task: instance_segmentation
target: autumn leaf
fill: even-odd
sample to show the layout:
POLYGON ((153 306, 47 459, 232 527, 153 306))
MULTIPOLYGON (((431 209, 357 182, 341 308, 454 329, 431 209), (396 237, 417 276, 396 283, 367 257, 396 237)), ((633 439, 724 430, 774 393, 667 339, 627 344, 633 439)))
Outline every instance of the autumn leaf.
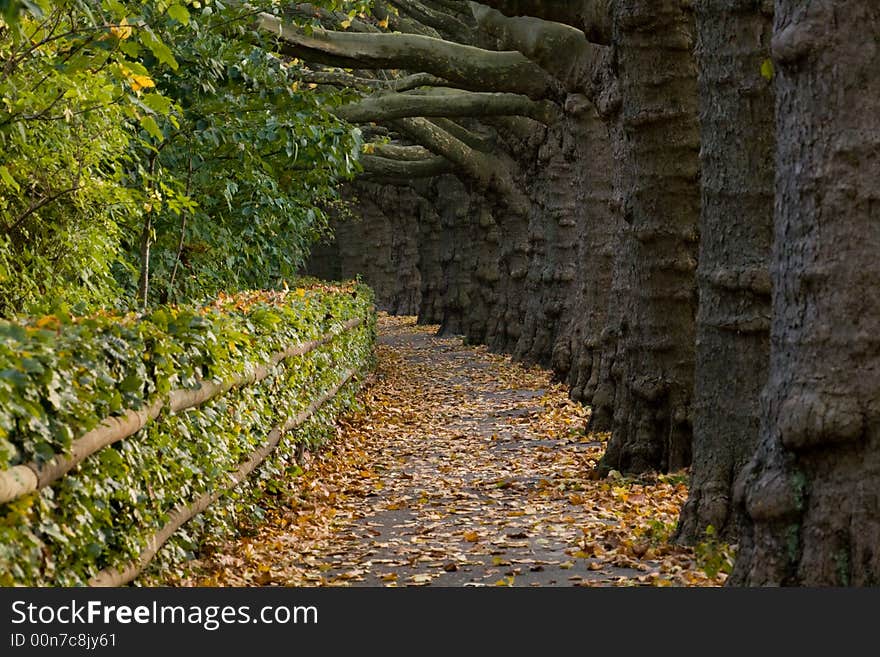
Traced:
POLYGON ((132 35, 132 29, 125 18, 122 18, 119 24, 110 27, 110 33, 118 39, 121 40, 126 40, 132 35))
POLYGON ((138 91, 142 89, 156 87, 154 82, 149 76, 132 73, 129 77, 129 83, 133 91, 138 91))
MULTIPOLYGON (((567 390, 544 369, 524 367, 483 347, 463 345, 460 339, 436 336, 437 326, 417 324, 414 317, 380 317, 380 332, 390 340, 377 346, 377 366, 371 384, 358 395, 363 409, 340 420, 337 436, 322 449, 312 452, 300 475, 285 483, 284 503, 269 508, 264 524, 247 532, 252 538, 223 545, 194 564, 176 583, 192 584, 207 578, 219 585, 255 585, 241 573, 258 573, 258 564, 270 564, 273 581, 292 586, 385 586, 460 583, 466 586, 526 586, 530 580, 543 585, 586 585, 717 586, 724 583, 724 572, 710 577, 699 565, 693 549, 669 542, 680 510, 688 495, 681 475, 645 475, 633 480, 618 472, 603 480, 586 476, 601 457, 609 434, 583 434, 589 410, 568 399, 567 390), (567 572, 577 567, 593 572, 588 578, 567 572)), ((727 549, 718 545, 712 555, 727 549)))

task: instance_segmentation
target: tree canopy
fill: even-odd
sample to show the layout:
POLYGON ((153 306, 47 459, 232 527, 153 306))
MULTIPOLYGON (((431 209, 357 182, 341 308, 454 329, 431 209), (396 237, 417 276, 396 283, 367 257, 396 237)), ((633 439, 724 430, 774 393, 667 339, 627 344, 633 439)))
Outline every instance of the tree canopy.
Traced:
POLYGON ((5 315, 66 304, 131 306, 136 295, 140 301, 195 299, 223 289, 275 286, 294 276, 313 240, 326 232, 326 210, 336 197, 335 182, 356 172, 361 135, 327 111, 345 94, 298 83, 289 77, 288 66, 257 39, 247 39, 246 10, 209 2, 45 2, 5 3, 0 48, 3 106, 0 110, 0 137, 5 156, 0 172, 0 310, 5 315))

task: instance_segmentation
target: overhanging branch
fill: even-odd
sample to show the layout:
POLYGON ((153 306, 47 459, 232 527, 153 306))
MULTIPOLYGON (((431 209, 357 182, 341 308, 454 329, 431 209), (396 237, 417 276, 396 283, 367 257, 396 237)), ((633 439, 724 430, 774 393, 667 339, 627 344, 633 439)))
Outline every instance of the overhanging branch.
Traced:
POLYGON ((482 3, 495 9, 510 17, 529 16, 570 25, 583 31, 590 42, 610 46, 612 37, 612 14, 611 7, 613 0, 482 0, 482 3))
POLYGON ((424 159, 412 160, 400 160, 387 157, 371 155, 362 155, 360 161, 368 177, 397 178, 404 180, 435 176, 453 172, 453 165, 445 157, 435 156, 424 159))
POLYGON ((290 76, 303 82, 356 89, 363 91, 370 91, 383 90, 401 92, 409 91, 424 86, 430 86, 447 87, 451 82, 427 73, 419 73, 389 80, 359 77, 341 70, 304 70, 292 71, 290 76))
POLYGON ((434 156, 432 152, 420 145, 411 145, 407 146, 389 143, 387 144, 371 144, 372 151, 371 154, 376 156, 400 160, 414 161, 425 160, 434 156))
POLYGON ((443 11, 436 10, 417 0, 387 0, 393 5, 419 23, 432 28, 445 37, 457 40, 466 40, 473 33, 473 28, 457 17, 443 11))
POLYGON ((498 39, 499 47, 518 51, 563 83, 568 91, 579 91, 590 76, 598 46, 590 43, 582 31, 568 25, 532 17, 509 17, 490 7, 476 2, 469 2, 480 29, 498 39))
POLYGON ((546 71, 518 51, 496 52, 418 35, 393 33, 367 34, 337 32, 315 29, 310 35, 297 26, 283 23, 277 17, 264 13, 258 16, 257 24, 260 29, 276 36, 280 41, 282 53, 326 65, 357 69, 400 69, 425 72, 444 78, 465 89, 476 91, 499 91, 524 94, 536 100, 560 95, 559 84, 546 71))
POLYGON ((549 125, 555 122, 560 116, 559 108, 550 101, 535 101, 519 94, 462 92, 444 93, 440 91, 436 93, 416 94, 390 94, 367 97, 357 102, 340 107, 334 112, 341 118, 353 123, 374 121, 378 122, 407 117, 446 117, 522 115, 549 125))
POLYGON ((391 123, 413 140, 456 164, 456 173, 464 174, 484 188, 493 190, 498 193, 511 210, 520 214, 526 214, 531 206, 530 201, 514 178, 517 165, 509 157, 475 150, 427 119, 419 118, 403 118, 391 123))

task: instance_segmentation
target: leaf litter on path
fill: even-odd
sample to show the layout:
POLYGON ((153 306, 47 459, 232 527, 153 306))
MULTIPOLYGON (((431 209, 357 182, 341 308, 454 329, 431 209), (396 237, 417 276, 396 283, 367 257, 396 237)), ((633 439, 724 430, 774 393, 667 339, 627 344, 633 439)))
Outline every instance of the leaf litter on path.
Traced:
POLYGON ((603 453, 608 435, 584 435, 588 409, 567 399, 566 389, 541 368, 526 368, 483 347, 465 346, 460 338, 436 336, 437 326, 416 325, 415 318, 381 316, 378 364, 372 383, 360 393, 364 410, 340 421, 336 439, 312 457, 304 474, 292 481, 269 509, 264 522, 236 540, 213 545, 183 573, 168 576, 162 584, 189 586, 715 586, 723 583, 725 574, 700 569, 694 550, 667 541, 688 493, 682 475, 625 478, 615 473, 601 481, 587 476, 603 453))

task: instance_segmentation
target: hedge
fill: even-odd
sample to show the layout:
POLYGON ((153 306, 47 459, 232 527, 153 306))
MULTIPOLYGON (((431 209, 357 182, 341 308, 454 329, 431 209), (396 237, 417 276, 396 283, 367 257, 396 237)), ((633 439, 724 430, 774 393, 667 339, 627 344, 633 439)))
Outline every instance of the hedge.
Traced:
POLYGON ((297 430, 293 438, 285 435, 272 455, 251 478, 176 533, 160 554, 160 562, 167 566, 191 555, 208 533, 226 534, 239 523, 241 514, 260 514, 259 492, 295 466, 292 457, 300 443, 315 444, 327 436, 336 413, 354 404, 357 380, 371 367, 375 328, 372 291, 353 283, 339 286, 313 285, 283 292, 254 292, 222 297, 206 307, 160 307, 142 315, 98 315, 85 318, 50 316, 14 323, 0 321, 0 471, 50 472, 82 439, 127 416, 161 410, 136 433, 95 452, 53 483, 0 505, 0 585, 84 586, 104 569, 122 568, 141 557, 153 537, 181 507, 207 496, 215 497, 237 482, 234 472, 269 439, 273 430, 322 401, 348 376, 352 377, 297 430), (216 395, 194 407, 175 412, 170 401, 184 397, 205 397, 204 390, 216 395), (310 352, 281 359, 282 351, 317 340, 310 352))

